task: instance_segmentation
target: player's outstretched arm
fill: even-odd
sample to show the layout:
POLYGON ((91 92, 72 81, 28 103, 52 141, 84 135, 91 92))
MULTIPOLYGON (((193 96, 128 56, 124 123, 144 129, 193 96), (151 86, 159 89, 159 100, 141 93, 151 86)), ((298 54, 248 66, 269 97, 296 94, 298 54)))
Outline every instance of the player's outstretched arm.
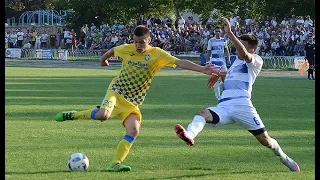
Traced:
POLYGON ((183 69, 190 70, 202 73, 209 75, 219 75, 219 74, 221 71, 221 67, 212 65, 213 64, 209 64, 205 66, 201 66, 188 60, 183 59, 179 59, 176 61, 176 65, 181 68, 183 69))
POLYGON ((104 53, 100 59, 100 62, 101 66, 109 66, 108 59, 114 55, 114 48, 109 49, 106 53, 104 53))
POLYGON ((231 26, 229 20, 227 18, 223 17, 222 20, 223 18, 224 25, 224 29, 230 40, 234 45, 238 53, 239 60, 240 59, 244 59, 247 63, 251 63, 252 59, 252 55, 247 51, 245 47, 233 33, 231 30, 231 26))

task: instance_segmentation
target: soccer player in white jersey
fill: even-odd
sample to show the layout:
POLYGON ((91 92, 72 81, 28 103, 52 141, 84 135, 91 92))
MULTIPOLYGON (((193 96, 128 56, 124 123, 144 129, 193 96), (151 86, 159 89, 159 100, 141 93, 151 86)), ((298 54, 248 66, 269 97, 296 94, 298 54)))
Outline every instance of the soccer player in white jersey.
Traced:
MULTIPOLYGON (((251 96, 252 86, 263 65, 263 61, 260 56, 254 53, 258 45, 258 41, 256 36, 252 34, 245 34, 239 37, 239 39, 232 33, 230 23, 227 18, 223 18, 225 31, 237 50, 237 57, 228 71, 224 83, 224 90, 217 106, 207 108, 201 111, 199 115, 195 115, 193 121, 188 126, 186 130, 178 123, 175 127, 175 131, 178 137, 184 141, 187 145, 192 146, 195 138, 202 130, 206 123, 215 127, 235 123, 239 124, 250 132, 264 146, 270 148, 279 159, 285 165, 292 171, 300 172, 300 169, 297 163, 285 154, 276 140, 269 136, 261 119, 251 101, 251 96)), ((213 75, 210 79, 209 77, 207 86, 211 88, 217 79, 213 75)), ((219 71, 215 71, 214 74, 219 74, 219 71)))
POLYGON ((226 75, 227 67, 225 56, 227 57, 228 64, 231 65, 230 59, 230 55, 229 50, 227 44, 227 40, 222 37, 221 36, 221 29, 217 26, 214 31, 215 35, 213 38, 209 39, 207 47, 207 63, 212 64, 216 66, 221 66, 221 71, 222 71, 220 80, 216 82, 214 86, 213 87, 215 94, 215 95, 218 100, 220 99, 221 91, 223 87, 223 83, 226 75))

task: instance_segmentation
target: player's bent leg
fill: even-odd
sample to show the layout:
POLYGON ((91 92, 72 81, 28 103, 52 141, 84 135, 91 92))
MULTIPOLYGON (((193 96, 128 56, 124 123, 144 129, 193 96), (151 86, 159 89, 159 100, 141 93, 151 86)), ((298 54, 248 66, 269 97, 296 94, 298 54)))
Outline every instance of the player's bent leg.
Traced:
POLYGON ((112 163, 110 166, 108 166, 106 170, 110 172, 115 172, 130 171, 132 167, 121 164, 127 156, 135 140, 139 133, 140 127, 140 116, 136 114, 130 114, 123 122, 123 124, 126 129, 126 134, 120 142, 119 142, 116 153, 113 158, 112 163))
POLYGON ((104 108, 100 108, 93 116, 95 120, 105 121, 105 120, 109 119, 111 114, 108 110, 104 108))
POLYGON ((76 110, 70 111, 60 112, 55 116, 56 121, 60 121, 73 120, 77 120, 82 119, 86 120, 95 119, 95 115, 97 111, 98 112, 100 108, 100 106, 95 107, 97 108, 87 110, 79 111, 74 111, 76 110))
POLYGON ((292 171, 300 172, 300 169, 297 163, 292 159, 285 154, 278 143, 275 139, 270 137, 267 132, 264 128, 260 128, 262 129, 254 130, 249 130, 256 138, 261 144, 271 149, 274 153, 276 155, 279 157, 281 162, 285 165, 292 171))
POLYGON ((176 125, 175 128, 176 135, 181 139, 189 146, 195 145, 194 144, 194 139, 203 129, 206 123, 210 123, 217 124, 219 121, 219 116, 213 111, 209 109, 205 109, 200 112, 200 115, 195 115, 192 121, 188 126, 187 130, 186 130, 179 124, 176 125))

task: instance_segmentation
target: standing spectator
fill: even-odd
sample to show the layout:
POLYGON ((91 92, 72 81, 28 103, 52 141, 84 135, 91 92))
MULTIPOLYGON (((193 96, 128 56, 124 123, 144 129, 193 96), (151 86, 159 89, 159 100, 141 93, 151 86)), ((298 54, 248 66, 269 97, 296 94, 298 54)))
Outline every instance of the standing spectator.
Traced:
POLYGON ((41 36, 39 32, 38 31, 35 37, 35 44, 34 49, 41 49, 41 36))
POLYGON ((83 30, 82 28, 80 31, 79 37, 79 41, 81 41, 84 46, 85 44, 85 37, 86 35, 84 31, 83 30))
POLYGON ((296 56, 300 56, 304 54, 302 54, 304 51, 304 43, 300 36, 299 36, 296 41, 296 44, 294 48, 294 53, 296 56))
POLYGON ((110 41, 112 46, 113 48, 118 41, 119 40, 115 32, 113 32, 112 35, 112 36, 110 41))
POLYGON ((287 17, 284 17, 284 18, 281 23, 281 25, 285 26, 289 25, 289 20, 288 22, 287 17))
POLYGON ((18 48, 22 48, 23 44, 24 36, 24 31, 23 33, 19 27, 17 34, 16 33, 17 37, 17 46, 18 48))
POLYGON ((70 37, 70 33, 69 29, 66 28, 63 32, 63 36, 64 48, 67 48, 68 50, 67 45, 67 39, 71 38, 70 37))
POLYGON ((61 48, 61 42, 63 38, 63 36, 61 30, 62 29, 58 29, 56 37, 56 41, 58 44, 57 43, 58 48, 61 48))
POLYGON ((46 31, 43 31, 42 35, 41 33, 41 48, 47 48, 48 35, 46 31))
POLYGON ((272 51, 270 52, 272 52, 272 56, 276 56, 279 55, 280 45, 278 41, 280 40, 276 39, 272 41, 271 46, 272 51))
POLYGON ((304 52, 305 60, 307 60, 309 64, 308 75, 308 79, 311 80, 315 80, 313 73, 314 72, 315 58, 315 45, 313 41, 312 35, 310 35, 308 39, 308 41, 305 45, 304 52), (311 79, 310 77, 311 74, 311 79))
POLYGON ((266 45, 263 39, 263 36, 257 36, 258 38, 258 45, 256 50, 256 54, 260 55, 265 52, 266 46, 266 45))
POLYGON ((9 46, 8 36, 9 36, 7 32, 5 30, 5 48, 6 50, 9 46))
POLYGON ((9 33, 8 39, 9 43, 9 48, 17 48, 17 35, 15 31, 12 31, 12 33, 9 33))
POLYGON ((75 39, 77 39, 77 35, 75 31, 73 30, 75 29, 71 29, 71 30, 70 34, 72 38, 71 37, 72 43, 72 49, 76 49, 77 44, 77 40, 75 39))
POLYGON ((276 27, 278 23, 277 24, 276 17, 272 17, 271 24, 273 27, 276 27))
POLYGON ((57 35, 53 33, 50 35, 50 43, 49 43, 51 48, 56 48, 57 40, 57 35))
POLYGON ((295 15, 293 14, 289 21, 289 23, 291 26, 296 25, 296 20, 297 20, 295 15))
POLYGON ((296 25, 303 25, 304 23, 304 21, 303 16, 299 16, 297 20, 296 21, 296 25))
POLYGON ((29 29, 27 29, 26 34, 25 32, 23 44, 30 43, 31 44, 32 33, 31 33, 29 29))
POLYGON ((185 29, 185 26, 186 22, 182 15, 180 15, 180 18, 178 20, 178 28, 183 29, 185 29))
POLYGON ((306 19, 304 22, 305 27, 308 28, 312 27, 313 25, 313 21, 311 20, 309 14, 308 16, 307 14, 306 19))
POLYGON ((92 32, 96 30, 97 28, 94 23, 91 23, 90 30, 92 32))
POLYGON ((35 29, 32 33, 32 38, 31 39, 32 43, 31 43, 33 47, 35 47, 36 37, 38 35, 38 31, 35 29))
POLYGON ((89 29, 88 24, 84 24, 82 28, 81 29, 85 34, 89 34, 89 29))

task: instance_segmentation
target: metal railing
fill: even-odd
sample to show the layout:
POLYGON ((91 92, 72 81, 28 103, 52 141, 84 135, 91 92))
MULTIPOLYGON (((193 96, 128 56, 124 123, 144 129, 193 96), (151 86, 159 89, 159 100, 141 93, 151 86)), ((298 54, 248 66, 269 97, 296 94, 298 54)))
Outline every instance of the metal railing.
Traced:
MULTIPOLYGON (((87 61, 100 59, 101 55, 107 50, 77 50, 55 49, 44 49, 40 50, 32 49, 22 49, 21 54, 21 59, 41 59, 64 60, 71 60, 69 61, 83 60, 87 61), (44 52, 46 52, 48 56, 44 57, 44 52), (49 56, 48 54, 49 51, 49 56)), ((261 56, 264 61, 263 68, 266 69, 295 69, 294 61, 296 56, 261 56)), ((184 57, 194 62, 200 62, 200 54, 196 53, 191 54, 187 53, 185 54, 177 54, 177 57, 184 57)), ((235 55, 231 55, 231 62, 233 62, 235 58, 235 55)), ((112 59, 113 61, 117 61, 117 59, 112 59)))

